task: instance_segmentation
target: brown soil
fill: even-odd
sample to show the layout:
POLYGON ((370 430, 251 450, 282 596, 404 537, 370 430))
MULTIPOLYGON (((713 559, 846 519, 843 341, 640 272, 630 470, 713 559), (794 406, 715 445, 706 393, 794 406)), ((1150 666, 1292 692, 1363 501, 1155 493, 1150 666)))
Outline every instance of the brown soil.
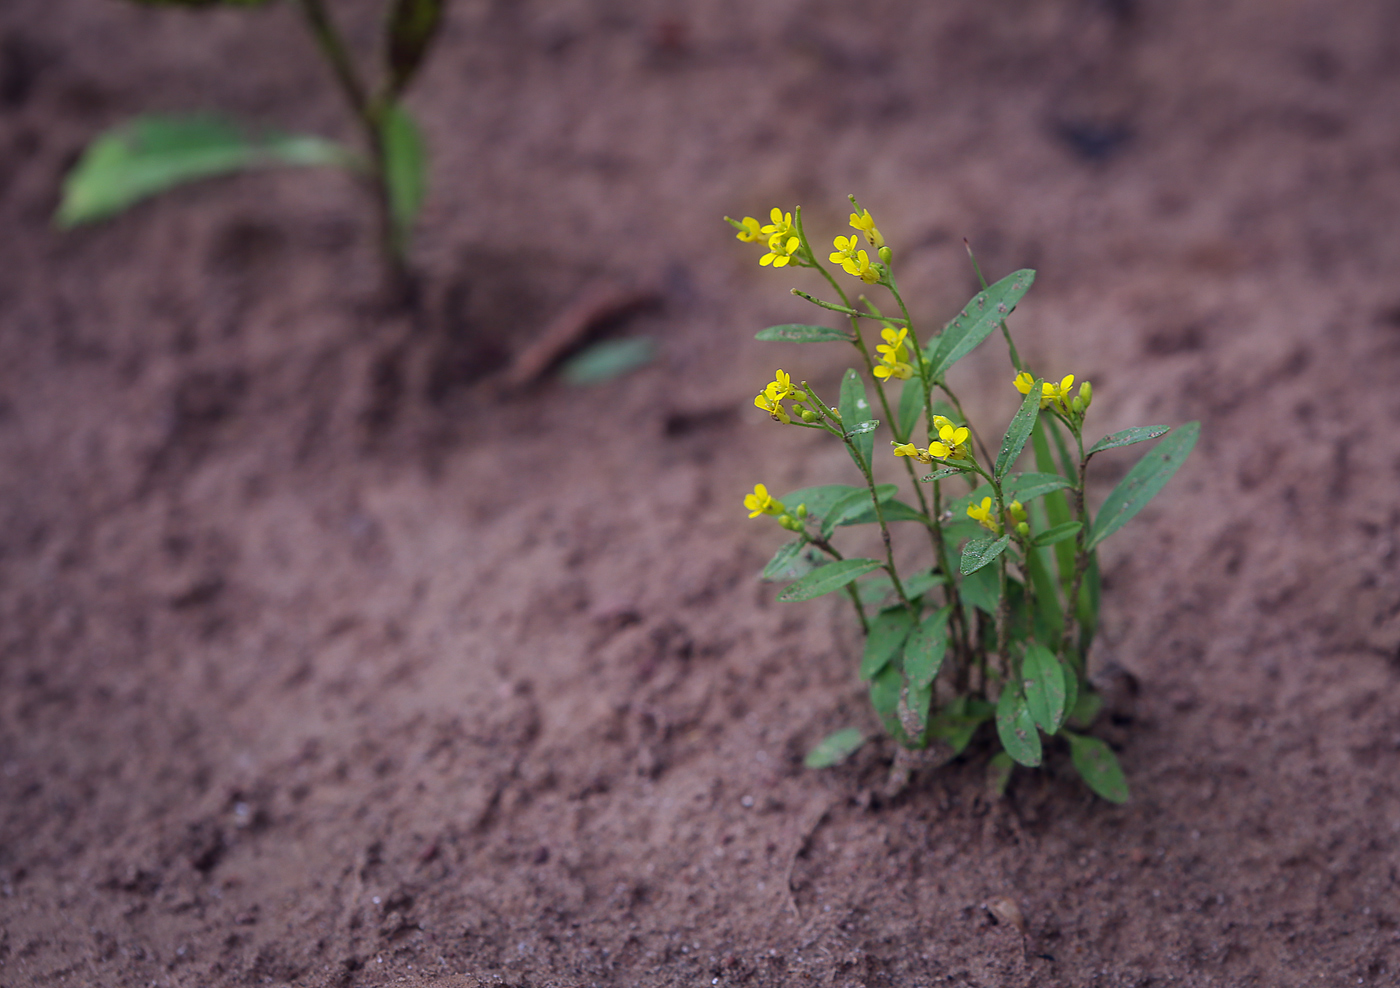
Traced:
MULTIPOLYGON (((375 259, 357 190, 335 174, 270 172, 188 187, 97 227, 61 235, 48 226, 62 173, 97 130, 137 111, 222 108, 263 124, 354 136, 291 10, 184 12, 88 0, 8 0, 0 15, 0 774, 0 985, 635 985, 1322 986, 1400 983, 1400 576, 1397 572, 1400 331, 1400 11, 1391 0, 1064 0, 825 2, 462 0, 413 100, 431 136, 435 182, 416 251, 425 286, 418 319, 374 304, 375 259), (760 326, 814 315, 785 289, 806 279, 761 269, 718 219, 801 202, 823 238, 842 232, 848 191, 880 217, 925 327, 948 317, 973 291, 960 240, 970 236, 989 275, 1033 265, 1041 276, 1014 324, 1033 366, 1093 379, 1099 428, 1202 419, 1202 444, 1164 495, 1106 548, 1106 629, 1094 658, 1118 696, 1097 732, 1118 748, 1135 794, 1122 808, 1092 798, 1057 753, 1043 773, 1018 772, 1002 802, 983 795, 987 743, 890 801, 878 797, 892 750, 870 744, 841 769, 811 774, 800 755, 830 729, 875 726, 854 673, 857 639, 839 599, 784 606, 754 576, 782 533, 743 516, 745 490, 851 480, 840 449, 766 421, 750 398, 776 365, 831 386, 844 353, 751 341, 760 326), (554 380, 502 395, 490 375, 598 283, 656 289, 665 302, 615 327, 662 341, 655 364, 608 386, 575 391, 554 380), (1002 896, 1024 913, 1025 936, 986 907, 1002 896)), ((978 416, 1009 415, 1014 393, 996 340, 956 373, 978 416)), ((369 46, 379 4, 339 9, 369 46)))

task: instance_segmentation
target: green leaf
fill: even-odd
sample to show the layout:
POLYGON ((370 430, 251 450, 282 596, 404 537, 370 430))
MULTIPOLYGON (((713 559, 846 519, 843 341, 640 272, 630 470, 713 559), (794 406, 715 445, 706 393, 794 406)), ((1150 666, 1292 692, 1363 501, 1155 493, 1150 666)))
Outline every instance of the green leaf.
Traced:
POLYGON ((397 99, 418 71, 429 47, 440 27, 445 0, 394 0, 386 28, 386 65, 388 72, 388 87, 391 98, 397 99))
POLYGON ((1098 693, 1091 690, 1081 690, 1076 701, 1067 717, 1067 721, 1079 727, 1086 728, 1090 726, 1098 716, 1103 706, 1103 699, 1098 693))
POLYGON ((1042 749, 1038 731, 1028 709, 1025 697, 1021 692, 1008 684, 1003 689, 998 701, 996 711, 996 727, 1005 751, 1018 763, 1031 767, 1037 767, 1042 761, 1042 749))
POLYGON ((1048 734, 1053 735, 1062 720, 1066 702, 1065 672, 1055 654, 1040 643, 1031 643, 1027 648, 1022 664, 1022 675, 1026 704, 1032 719, 1037 726, 1048 734))
POLYGON ((1071 521, 1066 523, 1055 526, 1036 535, 1032 541, 1033 545, 1037 547, 1047 547, 1071 538, 1082 528, 1082 523, 1078 521, 1071 521))
POLYGON ((897 416, 900 441, 907 441, 912 435, 924 410, 924 396, 922 383, 917 375, 905 382, 902 388, 897 416))
POLYGON ((960 562, 960 572, 966 576, 986 566, 997 558, 1007 547, 1010 541, 1010 535, 1004 535, 998 538, 991 535, 968 542, 963 549, 960 562))
POLYGON ((1002 480, 1021 453, 1034 427, 1039 415, 1042 379, 1037 379, 1012 420, 1005 435, 996 461, 995 474, 998 481, 1002 480))
POLYGON ((875 431, 880 424, 879 420, 873 419, 861 423, 849 429, 847 434, 853 438, 861 436, 875 431))
POLYGON ((381 140, 383 145, 385 174, 384 178, 389 194, 390 208, 401 250, 407 243, 427 193, 427 164, 426 153, 420 129, 411 114, 400 104, 394 103, 387 108, 381 120, 381 140))
POLYGON ((1131 445, 1160 437, 1170 431, 1170 427, 1165 425, 1132 428, 1113 433, 1098 440, 1086 453, 1086 459, 1098 452, 1109 449, 1131 445))
POLYGON ((1068 722, 1077 706, 1080 696, 1079 678, 1077 672, 1071 667, 1067 665, 1063 667, 1063 676, 1066 689, 1064 708, 1059 722, 1056 726, 1057 731, 1068 722))
POLYGON ((278 165, 361 168, 360 158, 338 144, 312 135, 265 134, 256 140, 245 136, 232 122, 213 115, 192 116, 140 116, 108 130, 93 141, 64 181, 62 200, 54 221, 63 228, 108 217, 147 197, 188 182, 259 167, 278 165))
POLYGON ((933 587, 945 584, 946 580, 942 575, 931 570, 923 570, 903 579, 903 585, 908 598, 913 600, 921 596, 933 587))
POLYGON ((653 360, 656 354, 656 345, 650 337, 633 337, 601 341, 590 345, 564 363, 560 370, 562 378, 571 385, 584 386, 602 383, 640 368, 653 360))
MULTIPOLYGON (((1048 476, 1056 476, 1054 461, 1045 432, 1057 428, 1052 418, 1042 417, 1038 421, 1033 437, 1033 447, 1037 470, 1048 476)), ((1067 497, 1062 491, 1046 493, 1043 504, 1049 523, 1054 527, 1072 520, 1067 497)), ((1074 547, 1065 543, 1056 543, 1055 556, 1058 574, 1067 587, 1074 569, 1074 547)))
POLYGON ((935 680, 945 656, 949 637, 947 624, 952 608, 945 606, 924 619, 909 636, 904 649, 904 671, 912 685, 922 688, 929 687, 935 680))
POLYGON ((1025 269, 1013 273, 974 297, 961 312, 930 345, 932 352, 929 356, 932 366, 931 380, 941 380, 949 368, 978 345, 1007 317, 1031 286, 1036 275, 1033 270, 1025 269))
MULTIPOLYGON (((867 511, 874 521, 874 509, 869 488, 853 488, 847 494, 830 506, 824 514, 821 531, 824 538, 829 538, 837 525, 845 523, 847 518, 853 518, 867 511)), ((882 502, 889 500, 898 491, 897 484, 876 485, 875 496, 882 502)))
POLYGON ((991 615, 996 614, 1000 597, 999 575, 995 569, 983 568, 965 576, 961 583, 960 591, 963 601, 991 615))
POLYGON ((909 610, 901 605, 881 612, 871 623, 862 658, 859 678, 863 681, 870 680, 886 667, 904 644, 915 621, 909 610))
POLYGON ((1098 619, 1101 597, 1101 574, 1096 550, 1090 554, 1089 565, 1085 573, 1076 611, 1076 616, 1081 625, 1083 636, 1080 647, 1086 652, 1097 630, 1098 619))
POLYGON ((1063 627, 1063 618, 1060 594, 1057 583, 1051 578, 1043 554, 1034 548, 1027 556, 1026 561, 1029 574, 1035 593, 1035 602, 1040 619, 1056 640, 1061 635, 1063 627))
POLYGON ((950 467, 943 467, 921 478, 922 482, 930 482, 937 481, 960 475, 965 471, 950 467))
POLYGON ((849 435, 853 435, 853 460, 858 452, 863 461, 857 459, 857 465, 863 472, 870 467, 873 449, 873 435, 869 433, 858 434, 854 432, 856 427, 873 418, 862 378, 854 369, 848 369, 843 378, 840 393, 839 409, 843 427, 849 435))
POLYGON ((1086 548, 1092 549, 1117 530, 1143 508, 1178 470, 1196 443, 1200 429, 1200 422, 1192 422, 1180 427, 1163 440, 1140 460, 1109 495, 1095 518, 1092 531, 1086 543, 1086 548))
POLYGON ((761 579, 770 582, 793 580, 805 575, 814 569, 811 559, 804 552, 808 545, 806 539, 799 539, 788 543, 779 548, 761 573, 761 579))
POLYGON ((1116 757, 1107 744, 1097 738, 1064 732, 1070 743, 1072 762, 1079 774, 1094 792, 1107 801, 1118 804, 1126 802, 1130 795, 1127 781, 1116 757))
POLYGON ((883 566, 879 560, 866 558, 857 558, 837 561, 821 567, 798 580, 778 594, 778 600, 788 602, 809 600, 840 589, 861 576, 883 566))
POLYGON ((800 324, 784 324, 766 328, 760 331, 755 338, 760 341, 809 343, 838 341, 851 342, 852 338, 848 331, 826 327, 800 324))
POLYGON ((859 581, 856 585, 856 589, 859 600, 864 605, 883 605, 894 593, 893 581, 882 571, 859 581))
POLYGON ((795 511, 799 505, 805 505, 809 514, 823 520, 835 505, 852 492, 857 492, 868 495, 868 488, 841 484, 832 484, 800 488, 785 495, 779 500, 791 511, 795 511))
MULTIPOLYGON (((887 501, 882 501, 882 512, 887 523, 902 521, 912 521, 928 524, 927 517, 909 505, 897 499, 892 498, 887 501)), ((849 515, 837 524, 843 526, 875 523, 877 520, 874 509, 867 496, 863 507, 858 513, 849 515)))
POLYGON ((857 728, 844 728, 829 735, 820 742, 809 752, 804 761, 805 768, 813 769, 831 767, 841 764, 865 743, 865 736, 857 728))
MULTIPOLYGON (((872 705, 887 727, 893 726, 898 728, 897 711, 903 688, 903 676, 893 664, 888 664, 871 680, 870 695, 872 705)), ((891 729, 892 734, 897 732, 891 729)))
POLYGON ((992 756, 988 763, 986 779, 989 792, 996 798, 1000 798, 1004 796, 1015 766, 1015 762, 1006 751, 1001 751, 992 756))

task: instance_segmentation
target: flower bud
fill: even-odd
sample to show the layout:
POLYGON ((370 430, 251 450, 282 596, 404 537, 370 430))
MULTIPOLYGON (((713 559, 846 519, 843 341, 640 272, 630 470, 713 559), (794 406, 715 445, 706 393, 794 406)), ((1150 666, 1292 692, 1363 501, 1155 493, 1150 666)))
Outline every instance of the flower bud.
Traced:
POLYGON ((1014 520, 1018 522, 1025 522, 1027 518, 1026 512, 1022 504, 1017 500, 1010 501, 1009 511, 1014 520))
POLYGON ((878 252, 879 257, 882 262, 887 265, 891 263, 892 253, 891 249, 887 246, 882 245, 879 249, 878 252))
POLYGON ((1072 411, 1078 415, 1082 415, 1085 409, 1086 404, 1083 398, 1078 395, 1071 400, 1070 405, 1072 411))
POLYGON ((1082 399, 1084 408, 1087 409, 1092 401, 1092 394, 1093 390, 1090 382, 1086 380, 1081 384, 1078 397, 1082 399))
POLYGON ((1029 537, 1030 529, 1028 523, 1024 521, 1020 521, 1015 528, 1017 533, 1023 538, 1029 537))
POLYGON ((791 515, 783 514, 778 519, 780 526, 788 530, 795 530, 801 526, 791 515))
POLYGON ((803 408, 800 412, 800 417, 804 423, 815 423, 819 417, 817 413, 810 409, 803 408))
POLYGON ((796 516, 800 519, 804 519, 808 516, 808 511, 804 503, 798 505, 796 512, 796 516))

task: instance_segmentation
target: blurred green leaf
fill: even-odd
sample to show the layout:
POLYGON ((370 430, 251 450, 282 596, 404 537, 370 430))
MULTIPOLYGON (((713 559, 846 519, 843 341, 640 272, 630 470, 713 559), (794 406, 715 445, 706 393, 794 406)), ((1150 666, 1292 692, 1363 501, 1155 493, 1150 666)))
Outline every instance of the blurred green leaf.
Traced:
MULTIPOLYGON (((1071 486, 1070 482, 1057 473, 1042 473, 1028 472, 1008 475, 1002 482, 1004 496, 1008 503, 1014 499, 1026 504, 1038 497, 1071 486)), ((980 502, 984 497, 995 496, 991 484, 982 484, 973 491, 949 502, 947 510, 951 511, 955 519, 966 518, 966 510, 969 505, 980 502)))
POLYGON ((932 364, 931 380, 940 380, 955 363, 978 345, 1007 317, 1031 286, 1035 277, 1034 270, 1024 269, 1007 276, 973 298, 939 336, 930 341, 928 356, 932 364))
POLYGON ((1066 688, 1064 706, 1060 720, 1056 727, 1056 732, 1069 721, 1078 704, 1080 696, 1079 678, 1077 672, 1069 665, 1062 666, 1064 683, 1066 688))
POLYGON ((945 584, 946 580, 942 575, 931 570, 923 570, 903 579, 903 585, 906 593, 911 600, 918 598, 933 587, 945 584))
POLYGON ((656 345, 650 337, 634 337, 622 339, 605 340, 589 345, 561 366, 561 375, 568 383, 579 386, 593 385, 608 381, 640 368, 653 360, 656 354, 656 345))
POLYGON ((996 711, 996 727, 1005 751, 1018 763, 1031 767, 1037 767, 1042 761, 1042 749, 1038 731, 1028 709, 1024 695, 1008 683, 1003 689, 998 701, 996 711))
POLYGON ((798 539, 780 547, 762 571, 761 579, 770 582, 779 582, 797 579, 817 568, 805 551, 809 547, 805 539, 798 539))
POLYGON ((1036 535, 1032 541, 1033 545, 1037 547, 1047 547, 1071 538, 1083 527, 1080 521, 1071 521, 1046 530, 1036 535))
MULTIPOLYGON (((1045 431, 1057 428, 1052 417, 1041 417, 1033 434, 1033 448, 1037 471, 1048 476, 1058 476, 1045 431)), ((1050 526, 1056 526, 1069 522, 1071 517, 1067 496, 1062 490, 1045 494, 1043 503, 1050 526)), ((1066 543, 1057 543, 1054 548, 1059 579, 1067 586, 1074 568, 1074 547, 1066 543)))
POLYGON ((848 331, 826 327, 800 324, 784 324, 766 328, 760 331, 755 338, 760 341, 792 342, 807 343, 840 341, 851 342, 852 338, 848 331))
MULTIPOLYGON (((897 499, 892 498, 886 501, 882 500, 881 510, 886 522, 913 521, 927 524, 927 517, 904 502, 897 499)), ((849 514, 838 523, 839 526, 850 526, 875 523, 877 519, 874 509, 867 496, 863 507, 857 512, 849 514)))
POLYGON ((1053 735, 1062 720, 1066 699, 1065 676, 1063 668, 1053 652, 1037 641, 1027 646, 1022 665, 1022 678, 1027 707, 1034 722, 1041 730, 1053 735))
POLYGON ((908 608, 901 605, 881 611, 871 622, 863 653, 859 678, 863 681, 869 680, 879 673, 901 649, 913 626, 914 620, 908 608))
POLYGON ((1086 548, 1092 549, 1117 530, 1143 508, 1178 470, 1195 445, 1200 431, 1200 422, 1192 422, 1180 427, 1163 440, 1140 460, 1109 495, 1095 518, 1092 530, 1086 542, 1086 548))
POLYGON ((1072 761, 1079 774, 1094 792, 1107 801, 1118 804, 1126 802, 1130 795, 1128 784, 1116 757, 1107 744, 1097 738, 1064 732, 1070 744, 1072 761))
POLYGON ((1000 798, 1004 796, 1015 766, 1015 762, 1007 752, 1001 751, 992 756, 988 763, 986 779, 989 792, 996 798, 1000 798))
POLYGON ((864 744, 865 737, 857 728, 844 728, 833 733, 822 740, 809 752, 804 761, 805 768, 818 769, 839 765, 864 744))
MULTIPOLYGON (((843 378, 840 393, 839 410, 843 426, 847 433, 857 435, 853 440, 854 449, 864 461, 856 461, 863 473, 871 464, 874 438, 872 433, 854 434, 854 428, 873 419, 863 380, 854 369, 848 369, 843 378)), ((853 460, 857 456, 853 453, 853 460)))
POLYGON ((963 548, 960 563, 960 572, 965 576, 975 572, 993 562, 1007 547, 1010 541, 1010 535, 1004 535, 999 538, 989 535, 982 538, 971 540, 963 548))
POLYGON ((927 617, 913 630, 905 644, 904 659, 904 671, 911 684, 923 688, 930 686, 936 678, 944 659, 949 638, 947 625, 952 608, 945 606, 927 617))
POLYGON ((385 56, 388 80, 389 98, 396 100, 406 88, 419 69, 430 46, 440 27, 445 0, 394 0, 390 10, 385 32, 386 48, 385 56))
POLYGON ((1132 428, 1113 433, 1098 440, 1086 453, 1086 458, 1104 450, 1131 445, 1160 437, 1170 431, 1170 427, 1162 424, 1157 426, 1132 428))
POLYGON ((212 115, 191 116, 141 116, 110 129, 94 140, 65 179, 61 203, 54 220, 64 228, 109 217, 142 199, 192 181, 254 168, 278 165, 362 168, 360 159, 342 146, 315 136, 268 133, 255 139, 247 137, 232 122, 212 115))
POLYGON ((785 495, 780 499, 789 511, 795 511, 799 505, 805 505, 809 514, 820 520, 824 520, 836 504, 853 492, 869 495, 867 488, 841 484, 833 484, 808 487, 795 490, 785 495))
POLYGON ((978 728, 994 715, 995 707, 985 701, 969 697, 961 697, 952 701, 933 718, 928 730, 929 736, 943 741, 951 747, 955 756, 964 752, 978 728))
POLYGON ((1088 728, 1098 716, 1103 706, 1102 697, 1095 691, 1081 688, 1076 702, 1071 709, 1067 721, 1080 728, 1088 728))
POLYGON ((903 383, 897 415, 899 427, 899 436, 906 440, 910 439, 924 409, 923 385, 920 378, 916 375, 903 383))
POLYGON ((865 558, 844 559, 823 566, 795 582, 778 594, 778 600, 788 602, 809 600, 840 589, 857 578, 882 566, 878 560, 865 558))
POLYGON ((388 189, 392 216, 399 240, 401 250, 405 248, 427 193, 427 158, 421 131, 412 115, 399 102, 387 106, 382 118, 380 134, 384 153, 385 181, 388 189))
POLYGON ((964 576, 960 585, 960 592, 964 602, 977 608, 990 615, 996 614, 1000 597, 999 575, 996 569, 983 568, 964 576))
MULTIPOLYGON (((824 538, 829 538, 835 527, 867 510, 874 519, 874 509, 869 488, 854 488, 828 509, 824 514, 821 531, 824 538)), ((888 501, 898 490, 897 485, 887 484, 876 486, 876 497, 882 502, 888 501)))
POLYGON ((1013 418, 1003 439, 995 465, 995 476, 999 481, 1003 479, 1022 451, 1038 419, 1042 380, 1037 378, 1031 390, 1025 397, 1020 408, 1013 418))
POLYGON ((903 676, 893 664, 887 664, 872 679, 870 687, 870 696, 873 707, 891 733, 897 736, 902 733, 897 717, 898 706, 903 688, 903 676))

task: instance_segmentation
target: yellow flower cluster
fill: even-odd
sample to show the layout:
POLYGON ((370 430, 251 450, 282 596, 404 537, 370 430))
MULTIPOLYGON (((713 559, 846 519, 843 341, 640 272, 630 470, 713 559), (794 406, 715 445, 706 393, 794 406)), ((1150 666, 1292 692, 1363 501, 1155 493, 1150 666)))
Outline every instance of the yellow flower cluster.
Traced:
MULTIPOLYGON (((1075 378, 1072 374, 1064 377, 1058 384, 1050 381, 1043 382, 1040 406, 1043 411, 1052 404, 1065 416, 1082 416, 1092 400, 1092 385, 1087 380, 1081 384, 1078 395, 1070 397, 1075 378)), ((1024 371, 1017 375, 1013 382, 1015 387, 1023 394, 1029 394, 1035 382, 1034 375, 1024 371)))
MULTIPOLYGON (((833 242, 836 250, 829 255, 829 260, 842 266, 849 275, 859 278, 867 284, 875 284, 881 282, 882 272, 878 265, 872 264, 868 253, 859 247, 859 237, 854 235, 849 237, 837 236, 833 242)), ((867 209, 858 214, 853 212, 850 216, 850 227, 864 234, 869 244, 878 250, 884 246, 884 240, 867 209)))
MULTIPOLYGON (((791 417, 781 402, 788 399, 798 402, 807 401, 807 395, 793 385, 790 375, 780 369, 776 371, 774 380, 765 386, 765 389, 756 396, 754 402, 755 406, 769 413, 774 420, 784 424, 791 423, 791 417)), ((806 416, 801 414, 802 410, 795 409, 805 420, 806 416)))
POLYGON ((965 427, 957 425, 942 415, 934 417, 934 425, 938 431, 939 439, 930 443, 926 449, 917 447, 912 443, 899 444, 892 442, 894 455, 912 457, 927 465, 935 460, 964 459, 970 455, 967 443, 971 432, 965 427))
POLYGON ((746 217, 741 221, 729 220, 737 229, 736 237, 745 242, 766 243, 769 252, 760 259, 760 265, 780 268, 789 264, 800 248, 801 242, 797 236, 792 214, 775 207, 770 212, 771 223, 762 226, 756 218, 746 217))
POLYGON ((984 497, 979 505, 969 505, 967 512, 969 517, 977 521, 985 528, 995 534, 1000 535, 1002 530, 1000 522, 994 516, 991 497, 984 497))
POLYGON ((886 343, 875 346, 879 357, 879 364, 874 367, 873 372, 876 378, 886 382, 891 376, 906 380, 913 376, 914 368, 909 362, 909 353, 905 343, 908 336, 908 328, 901 329, 896 333, 894 329, 887 327, 880 332, 886 343))

